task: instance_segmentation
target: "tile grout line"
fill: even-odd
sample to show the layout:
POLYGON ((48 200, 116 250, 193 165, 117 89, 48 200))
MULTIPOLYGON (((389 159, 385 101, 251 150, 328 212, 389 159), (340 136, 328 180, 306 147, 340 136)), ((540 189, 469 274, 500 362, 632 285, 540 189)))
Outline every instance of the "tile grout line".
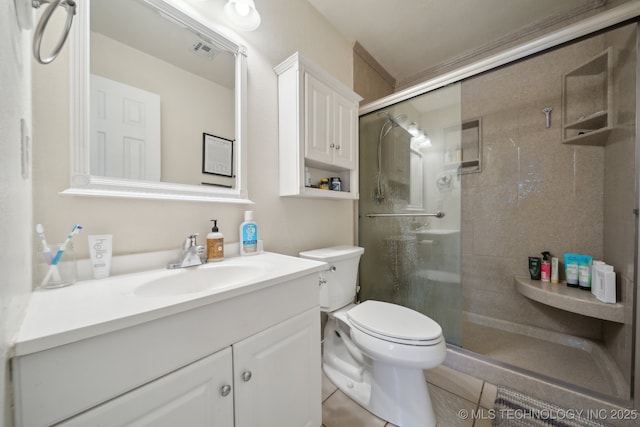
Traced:
MULTIPOLYGON (((475 411, 477 415, 478 414, 480 410, 480 406, 482 399, 483 392, 486 385, 486 381, 483 381, 482 384, 476 405, 475 411)), ((475 427, 477 420, 475 417, 472 417, 472 427, 475 427)))

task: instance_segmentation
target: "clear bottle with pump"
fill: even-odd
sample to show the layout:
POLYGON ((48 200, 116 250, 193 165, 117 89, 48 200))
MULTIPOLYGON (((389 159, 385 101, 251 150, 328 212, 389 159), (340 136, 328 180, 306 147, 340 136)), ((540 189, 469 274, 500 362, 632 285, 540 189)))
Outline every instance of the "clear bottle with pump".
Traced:
POLYGON ((258 228, 256 223, 253 218, 253 211, 244 211, 244 222, 241 223, 239 228, 240 246, 240 255, 254 255, 258 253, 258 228))
POLYGON ((546 251, 540 253, 544 256, 543 257, 541 265, 541 280, 547 282, 549 282, 551 277, 551 271, 550 252, 546 251))
POLYGON ((207 234, 207 262, 213 262, 222 261, 224 258, 224 236, 219 230, 217 226, 217 219, 213 219, 214 225, 210 233, 207 234))

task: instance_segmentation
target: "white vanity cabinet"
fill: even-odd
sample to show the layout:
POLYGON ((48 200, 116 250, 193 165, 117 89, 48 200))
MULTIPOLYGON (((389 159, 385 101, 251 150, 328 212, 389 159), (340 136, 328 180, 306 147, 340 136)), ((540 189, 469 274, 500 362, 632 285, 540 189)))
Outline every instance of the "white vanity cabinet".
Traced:
POLYGON ((279 142, 280 196, 292 196, 354 199, 358 199, 358 104, 362 98, 345 85, 300 55, 296 53, 275 68, 278 78, 279 102, 279 142), (307 172, 310 177, 312 186, 317 186, 321 178, 339 177, 341 181, 341 191, 329 191, 305 186, 307 172))
MULTIPOLYGON (((142 297, 135 295, 135 285, 126 290, 115 279, 76 285, 32 298, 26 317, 33 316, 27 323, 43 323, 44 317, 62 315, 58 332, 50 322, 38 327, 48 331, 33 339, 25 330, 14 347, 16 355, 12 360, 16 427, 65 426, 154 426, 279 427, 319 427, 321 423, 321 365, 318 272, 325 268, 325 264, 317 263, 281 278, 275 273, 255 283, 197 298, 185 297, 166 305, 173 298, 156 297, 158 307, 143 303, 145 309, 134 315, 133 307, 142 297), (133 314, 125 318, 115 317, 106 323, 95 323, 93 318, 82 327, 62 328, 74 316, 93 316, 100 310, 109 311, 108 307, 125 307, 133 314), (55 308, 63 301, 71 307, 55 308)), ((300 263, 300 259, 265 253, 254 257, 242 257, 258 260, 276 270, 293 262, 300 263)))
POLYGON ((227 348, 123 395, 57 425, 61 427, 111 426, 169 427, 182 426, 198 427, 213 426, 230 427, 234 425, 232 382, 232 348, 227 348))
POLYGON ((235 427, 279 427, 283 426, 308 427, 318 427, 322 424, 321 417, 321 397, 320 393, 321 375, 321 355, 319 345, 320 317, 315 308, 238 343, 233 346, 235 421, 235 427))
POLYGON ((121 426, 129 425, 155 427, 173 427, 182 425, 192 427, 278 427, 282 426, 301 427, 318 427, 321 423, 321 416, 318 412, 320 397, 318 393, 318 385, 319 365, 318 333, 320 319, 316 310, 312 309, 167 375, 161 378, 59 424, 62 427, 84 427, 92 425, 121 426))

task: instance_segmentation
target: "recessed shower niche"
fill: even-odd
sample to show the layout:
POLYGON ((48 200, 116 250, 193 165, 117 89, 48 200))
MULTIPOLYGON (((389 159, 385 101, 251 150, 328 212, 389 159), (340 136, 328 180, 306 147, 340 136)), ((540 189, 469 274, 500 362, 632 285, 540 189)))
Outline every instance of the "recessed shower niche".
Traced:
POLYGON ((460 125, 451 127, 444 129, 444 137, 445 147, 444 160, 445 166, 456 168, 460 168, 460 173, 466 173, 481 172, 482 168, 482 118, 475 118, 463 121, 460 125))

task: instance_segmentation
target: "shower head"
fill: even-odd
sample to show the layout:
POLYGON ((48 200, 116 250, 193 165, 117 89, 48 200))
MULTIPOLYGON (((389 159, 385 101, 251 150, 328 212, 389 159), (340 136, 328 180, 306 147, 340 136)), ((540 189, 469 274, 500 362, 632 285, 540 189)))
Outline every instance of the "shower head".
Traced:
POLYGON ((379 112, 379 114, 387 118, 381 129, 381 138, 386 137, 391 130, 395 127, 403 127, 404 122, 406 122, 407 118, 406 114, 402 114, 394 116, 388 112, 379 112))
POLYGON ((405 123, 407 119, 407 115, 405 114, 400 114, 396 116, 395 116, 390 113, 386 111, 384 111, 377 113, 387 118, 387 122, 390 122, 394 128, 395 127, 400 126, 405 123))

